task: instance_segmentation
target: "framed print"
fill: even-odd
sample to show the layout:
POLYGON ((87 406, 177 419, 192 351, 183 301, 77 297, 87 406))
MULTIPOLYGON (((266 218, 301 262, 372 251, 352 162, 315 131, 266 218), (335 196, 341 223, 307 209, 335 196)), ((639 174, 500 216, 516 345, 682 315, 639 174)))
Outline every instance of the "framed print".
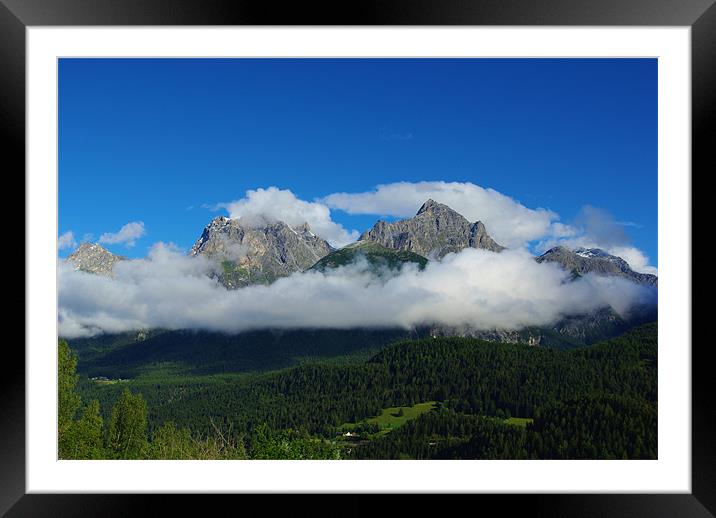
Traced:
POLYGON ((10 516, 71 514, 78 505, 104 510, 156 504, 146 493, 521 493, 524 510, 560 510, 571 515, 709 516, 716 509, 710 363, 692 332, 692 170, 712 164, 707 116, 713 109, 716 9, 708 2, 683 2, 666 9, 648 2, 605 5, 597 13, 586 3, 385 4, 365 6, 352 17, 315 9, 269 12, 253 3, 96 4, 3 1, 2 12, 3 124, 26 182, 25 351, 13 350, 3 402, 2 508, 10 516), (133 493, 132 498, 106 497, 102 493, 133 493))

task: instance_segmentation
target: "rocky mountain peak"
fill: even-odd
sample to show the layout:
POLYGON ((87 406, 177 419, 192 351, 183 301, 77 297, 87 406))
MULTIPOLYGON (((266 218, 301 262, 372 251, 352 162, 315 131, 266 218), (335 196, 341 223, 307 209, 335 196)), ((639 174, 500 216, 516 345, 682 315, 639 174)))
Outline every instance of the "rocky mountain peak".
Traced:
POLYGON ((294 231, 298 232, 298 233, 306 236, 311 237, 315 236, 310 226, 306 221, 302 224, 294 227, 292 227, 294 231))
POLYGON ((113 254, 99 244, 84 242, 72 253, 67 257, 67 261, 75 267, 75 269, 91 273, 103 275, 111 275, 114 264, 121 260, 125 260, 126 257, 113 254))
POLYGON ((429 198, 420 208, 416 214, 417 215, 424 213, 434 213, 442 211, 449 211, 456 212, 448 206, 444 204, 439 203, 429 198))
POLYGON ((448 206, 428 198, 413 218, 392 222, 378 221, 371 230, 364 232, 360 239, 376 242, 387 248, 410 251, 425 257, 441 258, 448 253, 457 252, 465 248, 477 248, 498 252, 505 249, 491 238, 482 222, 471 223, 463 216, 448 206))
POLYGON ((298 271, 304 271, 333 250, 327 241, 313 233, 307 222, 292 228, 283 221, 252 221, 251 226, 240 219, 227 218, 222 216, 214 219, 207 225, 189 253, 194 256, 201 255, 215 260, 220 263, 218 278, 227 287, 234 288, 257 283, 269 283, 277 278, 287 276, 298 271))

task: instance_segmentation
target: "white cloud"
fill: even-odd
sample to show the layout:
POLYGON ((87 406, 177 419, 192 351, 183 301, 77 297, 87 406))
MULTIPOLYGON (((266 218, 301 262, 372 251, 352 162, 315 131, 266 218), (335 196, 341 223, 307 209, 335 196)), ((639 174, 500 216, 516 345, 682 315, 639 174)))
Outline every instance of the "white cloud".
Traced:
POLYGON ((472 222, 479 220, 484 223, 489 234, 500 244, 509 248, 524 246, 528 242, 542 238, 551 231, 553 223, 560 218, 556 213, 545 209, 529 209, 514 199, 490 188, 485 188, 471 183, 433 181, 429 182, 401 182, 377 186, 373 191, 358 193, 334 193, 319 200, 329 207, 342 210, 350 214, 371 214, 404 218, 412 217, 428 198, 449 206, 472 222))
POLYGON ((99 239, 99 243, 110 244, 123 244, 128 247, 133 247, 138 239, 142 237, 145 233, 144 223, 140 221, 136 222, 131 222, 123 225, 119 231, 115 233, 103 233, 99 239))
POLYGON ((575 219, 574 225, 578 228, 587 236, 595 242, 604 247, 623 246, 629 244, 629 238, 626 233, 623 225, 617 222, 608 211, 589 205, 585 205, 580 210, 575 219))
POLYGON ((612 246, 607 249, 607 253, 620 257, 626 261, 635 272, 645 273, 658 275, 658 271, 657 268, 649 264, 649 259, 643 252, 636 248, 631 246, 612 246))
POLYGON ((633 304, 651 302, 656 291, 622 279, 587 276, 575 282, 565 282, 567 273, 553 264, 539 264, 524 250, 508 250, 500 254, 468 248, 457 254, 449 254, 440 262, 430 262, 423 272, 410 265, 396 275, 380 279, 368 272, 363 264, 356 264, 323 273, 311 271, 280 279, 269 286, 251 286, 235 290, 226 290, 207 275, 214 266, 202 256, 188 257, 172 246, 159 243, 154 246, 146 259, 123 261, 115 264, 113 277, 98 276, 75 270, 64 262, 59 265, 59 315, 60 335, 68 338, 105 332, 116 332, 143 328, 200 329, 231 332, 260 328, 298 328, 410 327, 423 324, 468 325, 478 329, 517 329, 525 326, 550 324, 567 314, 588 312, 609 305, 619 312, 626 312, 633 304))
POLYGON ((74 235, 72 231, 67 231, 58 237, 58 242, 57 244, 58 250, 62 250, 70 248, 75 248, 77 245, 74 235))
POLYGON ((231 202, 218 204, 217 207, 223 207, 228 211, 230 218, 241 219, 243 224, 251 226, 258 226, 263 224, 267 221, 282 221, 291 226, 296 226, 307 222, 315 233, 328 241, 332 246, 337 247, 343 246, 354 241, 360 236, 356 230, 348 230, 331 219, 330 210, 327 206, 319 202, 310 202, 299 199, 289 190, 283 190, 273 186, 264 189, 247 190, 244 198, 231 202))

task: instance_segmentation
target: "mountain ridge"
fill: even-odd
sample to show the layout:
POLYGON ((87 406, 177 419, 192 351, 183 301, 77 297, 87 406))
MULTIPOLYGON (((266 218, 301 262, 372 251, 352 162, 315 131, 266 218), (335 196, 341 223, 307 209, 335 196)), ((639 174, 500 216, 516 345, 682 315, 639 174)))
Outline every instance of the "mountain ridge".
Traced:
MULTIPOLYGON (((218 263, 213 275, 229 290, 253 284, 269 284, 278 278, 313 269, 323 271, 327 268, 344 265, 364 255, 374 268, 382 261, 393 270, 407 262, 417 263, 422 270, 430 259, 440 259, 448 254, 471 248, 499 252, 505 249, 491 238, 481 220, 471 223, 463 216, 448 206, 428 198, 413 217, 391 223, 379 220, 355 242, 338 249, 313 232, 307 221, 300 225, 290 226, 284 222, 268 220, 246 224, 241 220, 218 215, 207 224, 189 252, 188 256, 203 256, 218 263), (376 246, 369 249, 368 243, 372 243, 376 246)), ((570 272, 574 280, 588 273, 621 277, 642 285, 658 286, 658 276, 634 271, 624 259, 597 248, 582 248, 570 249, 564 246, 556 246, 534 258, 538 263, 553 262, 570 272)), ((129 258, 112 253, 97 243, 83 243, 66 259, 78 270, 110 277, 115 264, 129 258)))
POLYGON ((581 248, 572 249, 562 246, 555 246, 534 259, 539 263, 553 262, 558 264, 572 273, 575 278, 588 273, 593 273, 598 275, 615 276, 625 278, 638 284, 655 286, 659 285, 657 275, 635 272, 623 258, 609 254, 602 249, 594 248, 581 248))

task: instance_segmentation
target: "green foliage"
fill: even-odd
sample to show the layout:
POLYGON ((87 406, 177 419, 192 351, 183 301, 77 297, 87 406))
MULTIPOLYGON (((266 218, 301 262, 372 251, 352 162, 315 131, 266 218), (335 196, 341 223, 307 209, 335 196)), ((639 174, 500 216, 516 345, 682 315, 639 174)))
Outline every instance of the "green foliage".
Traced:
POLYGON ((141 394, 133 394, 129 389, 125 388, 113 408, 109 424, 108 437, 108 447, 114 458, 123 459, 131 459, 142 458, 147 447, 147 404, 141 394))
POLYGON ((543 410, 532 426, 528 427, 530 444, 529 449, 541 458, 569 459, 574 458, 607 459, 657 459, 657 409, 655 403, 647 401, 615 395, 607 396, 590 396, 552 405, 543 410))
POLYGON ((81 404, 81 397, 74 391, 79 377, 76 373, 77 358, 71 351, 66 341, 60 340, 58 344, 58 432, 60 444, 62 444, 66 435, 81 404))
POLYGON ((423 270, 428 263, 428 259, 411 251, 390 249, 372 241, 360 241, 335 251, 320 259, 311 269, 319 271, 325 271, 330 268, 335 268, 348 265, 360 259, 365 259, 373 272, 380 275, 391 270, 396 271, 401 269, 406 264, 411 263, 417 265, 419 269, 423 270))
POLYGON ((147 405, 141 393, 133 394, 127 389, 122 392, 112 409, 105 445, 104 421, 100 413, 100 402, 94 399, 86 406, 79 420, 73 418, 81 403, 80 396, 74 390, 77 382, 76 359, 69 351, 67 344, 60 341, 58 371, 60 382, 58 390, 60 395, 61 407, 58 417, 58 427, 61 431, 58 440, 59 458, 65 459, 246 459, 245 448, 241 437, 222 432, 218 427, 214 426, 215 433, 203 435, 199 434, 192 435, 188 429, 177 429, 173 423, 166 423, 152 434, 152 441, 147 443, 147 405))
POLYGON ((147 457, 151 459, 191 459, 194 455, 194 446, 191 435, 188 429, 177 429, 172 422, 168 422, 153 433, 151 442, 148 447, 147 452, 147 457))
POLYGON ((98 400, 94 400, 85 408, 80 420, 72 422, 64 438, 60 443, 60 457, 70 459, 100 459, 104 458, 105 454, 103 443, 104 439, 103 434, 103 420, 100 414, 100 406, 98 400))
POLYGON ((364 459, 422 459, 445 458, 494 458, 498 455, 504 455, 504 458, 526 458, 524 447, 524 430, 504 424, 502 420, 492 417, 462 414, 447 408, 442 407, 421 416, 417 419, 409 422, 393 432, 352 450, 349 458, 364 459), (483 437, 480 451, 463 452, 459 448, 477 436, 483 437))
POLYGON ((393 432, 352 450, 348 458, 371 459, 609 459, 657 459, 656 429, 657 425, 656 409, 654 404, 636 399, 617 396, 590 396, 569 401, 556 403, 543 411, 540 417, 525 426, 516 426, 497 418, 456 413, 446 407, 424 415, 393 432))
POLYGON ((245 447, 242 440, 217 429, 215 435, 208 435, 204 437, 196 435, 192 435, 188 429, 177 429, 172 422, 167 422, 154 432, 146 453, 148 459, 164 459, 185 460, 189 459, 202 460, 212 459, 217 460, 246 459, 245 447))
POLYGON ((252 442, 251 458, 256 459, 325 460, 337 460, 341 458, 339 446, 333 442, 312 437, 294 430, 287 430, 280 432, 271 431, 266 424, 262 423, 258 426, 252 442))

